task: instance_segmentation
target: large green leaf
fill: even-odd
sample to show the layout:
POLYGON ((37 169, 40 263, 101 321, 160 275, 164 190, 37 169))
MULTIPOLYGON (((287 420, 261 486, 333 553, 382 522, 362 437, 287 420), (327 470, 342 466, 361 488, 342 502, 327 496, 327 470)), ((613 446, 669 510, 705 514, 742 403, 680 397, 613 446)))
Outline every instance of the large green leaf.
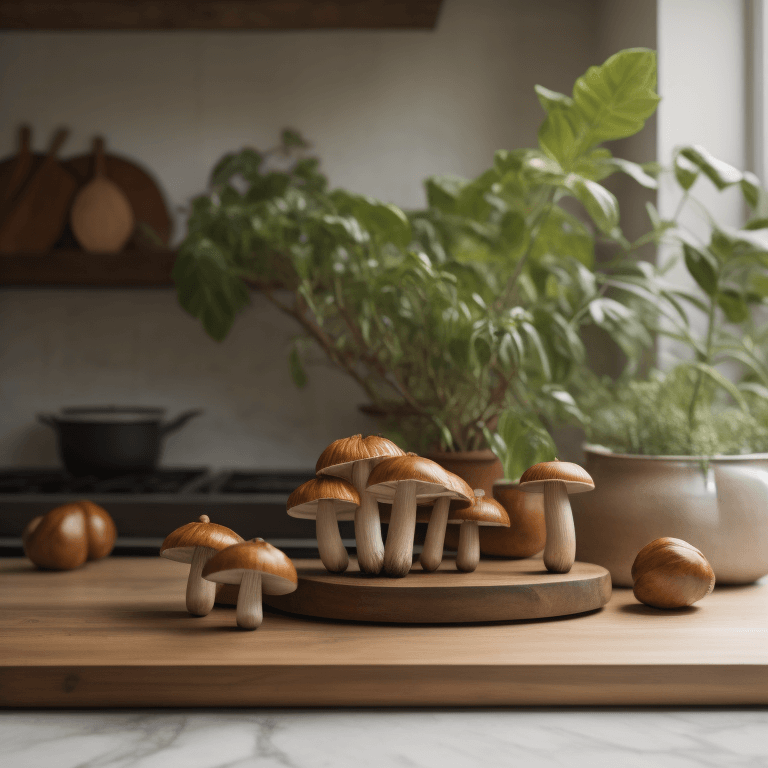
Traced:
POLYGON ((659 100, 656 90, 656 54, 653 50, 637 48, 621 51, 608 59, 603 65, 591 67, 575 84, 573 92, 573 104, 569 105, 562 100, 555 110, 551 98, 546 101, 550 105, 549 114, 538 132, 540 147, 566 170, 571 170, 574 161, 594 146, 605 141, 628 137, 640 131, 649 117, 654 113, 659 100))
POLYGON ((685 262, 688 270, 691 275, 700 287, 710 296, 716 295, 718 287, 718 268, 716 259, 709 252, 698 249, 687 243, 683 244, 685 262))
POLYGON ((557 92, 551 90, 539 85, 535 85, 535 89, 538 99, 544 110, 548 113, 554 109, 568 108, 573 106, 573 99, 567 95, 557 92))
POLYGON ((566 179, 566 186, 582 204, 590 217, 601 231, 607 234, 615 234, 619 221, 619 209, 618 202, 613 194, 597 182, 571 174, 566 179))
POLYGON ((721 190, 731 185, 741 182, 743 178, 742 172, 729 164, 714 157, 703 147, 697 145, 684 148, 680 150, 680 155, 698 168, 721 190))
POLYGON ((182 307, 193 316, 199 319, 210 336, 219 341, 225 338, 233 323, 236 316, 249 302, 248 289, 240 277, 233 272, 225 256, 213 242, 207 238, 185 243, 180 250, 173 269, 173 278, 176 285, 178 299, 182 307))
POLYGON ((498 439, 491 442, 491 446, 502 461, 506 477, 511 480, 517 480, 528 467, 540 462, 556 459, 556 450, 553 440, 538 418, 533 413, 521 413, 519 409, 515 408, 503 412, 499 418, 496 434, 498 439))
POLYGON ((576 81, 573 96, 575 104, 585 124, 581 138, 582 145, 586 148, 605 141, 628 137, 641 130, 647 118, 653 114, 659 101, 656 91, 656 53, 650 49, 627 49, 614 55, 601 66, 591 67, 584 76, 576 81))

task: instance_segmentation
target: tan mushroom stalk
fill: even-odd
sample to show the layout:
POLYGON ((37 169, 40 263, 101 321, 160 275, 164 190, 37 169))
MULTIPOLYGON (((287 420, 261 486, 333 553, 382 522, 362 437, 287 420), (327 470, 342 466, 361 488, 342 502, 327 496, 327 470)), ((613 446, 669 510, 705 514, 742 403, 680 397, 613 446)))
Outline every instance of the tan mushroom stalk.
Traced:
POLYGON ((594 482, 588 473, 580 466, 572 463, 556 461, 539 463, 530 468, 521 476, 519 489, 526 492, 543 493, 546 534, 546 541, 543 557, 547 570, 556 573, 565 573, 569 572, 575 560, 576 540, 571 506, 568 495, 594 490, 594 482))
POLYGON ((215 583, 223 584, 240 585, 236 610, 236 622, 239 627, 250 630, 257 629, 263 622, 262 594, 273 595, 284 595, 296 590, 298 583, 297 573, 291 560, 282 551, 259 538, 240 543, 219 552, 208 561, 203 571, 203 577, 215 587, 215 583))
POLYGON ((212 523, 207 515, 201 515, 198 522, 189 523, 177 529, 167 536, 160 550, 161 556, 174 561, 190 564, 186 593, 186 606, 189 613, 199 616, 206 616, 213 609, 216 593, 216 586, 201 577, 203 567, 217 552, 235 544, 243 542, 243 538, 227 527, 212 523))
POLYGON ((457 569, 464 572, 473 572, 477 568, 480 558, 480 549, 479 526, 510 527, 509 517, 505 509, 497 501, 485 497, 485 492, 481 489, 475 489, 472 504, 452 511, 448 522, 454 524, 461 524, 456 563, 457 569))
POLYGON ((360 497, 360 504, 354 514, 355 535, 358 563, 362 572, 373 575, 380 574, 384 560, 384 544, 382 538, 378 504, 374 496, 365 490, 368 478, 374 466, 386 458, 404 455, 402 450, 389 440, 379 436, 370 436, 363 438, 360 434, 336 440, 325 449, 319 458, 316 467, 317 474, 342 478, 354 486, 360 497))
POLYGON ((412 566, 414 537, 417 514, 417 503, 430 504, 442 496, 450 496, 452 486, 447 472, 433 461, 411 454, 383 460, 373 469, 368 479, 367 488, 377 499, 392 504, 391 517, 385 546, 384 561, 384 572, 391 577, 405 577, 412 566))
POLYGON ((446 530, 450 513, 459 509, 470 506, 474 497, 473 491, 465 481, 452 473, 445 471, 450 485, 446 490, 448 495, 439 497, 432 507, 420 560, 420 564, 425 571, 431 572, 436 570, 442 562, 446 530))
POLYGON ((321 561, 328 571, 336 573, 344 572, 348 566, 349 557, 341 538, 338 526, 338 520, 353 520, 356 508, 360 505, 360 496, 351 484, 339 478, 333 477, 317 477, 303 484, 290 495, 287 504, 287 512, 292 517, 316 520, 316 534, 321 561))

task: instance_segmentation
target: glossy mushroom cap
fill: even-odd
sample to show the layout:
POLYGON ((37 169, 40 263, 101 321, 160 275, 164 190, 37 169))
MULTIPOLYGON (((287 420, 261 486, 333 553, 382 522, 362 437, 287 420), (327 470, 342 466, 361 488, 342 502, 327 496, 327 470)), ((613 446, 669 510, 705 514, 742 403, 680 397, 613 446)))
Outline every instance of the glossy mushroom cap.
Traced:
POLYGON ((240 584, 246 571, 256 571, 262 573, 262 593, 272 595, 283 595, 294 591, 298 584, 297 572, 291 560, 280 550, 261 539, 256 539, 231 546, 219 552, 208 561, 202 571, 203 579, 224 584, 240 584))
POLYGON ((417 481, 416 495, 421 502, 432 501, 442 496, 457 496, 456 487, 448 472, 435 462, 411 453, 402 456, 384 459, 372 470, 367 483, 367 490, 373 493, 377 499, 391 501, 394 497, 398 483, 405 481, 417 481))
POLYGON ((374 464, 388 457, 403 456, 404 452, 392 442, 380 436, 372 435, 364 438, 359 434, 350 437, 337 440, 330 444, 321 454, 316 465, 316 474, 321 475, 330 475, 348 480, 352 478, 353 465, 359 461, 369 461, 374 464))
POLYGON ((338 520, 353 520, 356 508, 360 505, 360 497, 357 491, 348 481, 335 477, 317 477, 306 482, 293 491, 287 502, 287 511, 290 516, 298 518, 313 519, 317 516, 318 503, 322 500, 329 500, 334 502, 338 520))
POLYGON ((486 497, 483 490, 475 490, 472 505, 450 511, 448 522, 457 524, 467 521, 476 522, 482 526, 510 527, 510 520, 508 514, 501 504, 493 499, 486 497))
POLYGON ((531 467, 524 472, 520 479, 519 490, 529 492, 543 492, 543 487, 547 482, 560 481, 566 483, 566 489, 569 494, 579 493, 594 490, 594 483, 590 475, 579 465, 573 463, 556 461, 542 462, 531 467))
POLYGON ((229 528, 210 522, 207 515, 202 515, 199 520, 180 527, 167 536, 161 547, 160 554, 161 556, 177 562, 188 563, 192 562, 195 547, 207 547, 220 551, 230 546, 243 542, 243 538, 229 528))
POLYGON ((33 519, 24 530, 22 538, 24 552, 38 567, 55 570, 70 570, 81 566, 87 561, 100 559, 109 555, 114 546, 117 534, 114 522, 104 508, 86 500, 81 500, 54 508, 45 515, 33 519))

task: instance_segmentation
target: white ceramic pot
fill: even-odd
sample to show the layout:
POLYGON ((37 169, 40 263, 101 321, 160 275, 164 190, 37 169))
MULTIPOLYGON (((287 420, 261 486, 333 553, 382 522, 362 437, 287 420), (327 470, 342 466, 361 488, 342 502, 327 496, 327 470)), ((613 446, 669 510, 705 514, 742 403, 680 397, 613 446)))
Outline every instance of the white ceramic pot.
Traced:
POLYGON ((719 584, 746 584, 768 574, 768 454, 713 457, 705 471, 698 457, 658 457, 615 454, 595 446, 586 446, 586 468, 595 483, 595 491, 571 497, 576 531, 578 560, 598 564, 609 569, 615 586, 632 586, 631 566, 639 550, 654 539, 667 536, 683 539, 699 549, 709 559, 719 584))

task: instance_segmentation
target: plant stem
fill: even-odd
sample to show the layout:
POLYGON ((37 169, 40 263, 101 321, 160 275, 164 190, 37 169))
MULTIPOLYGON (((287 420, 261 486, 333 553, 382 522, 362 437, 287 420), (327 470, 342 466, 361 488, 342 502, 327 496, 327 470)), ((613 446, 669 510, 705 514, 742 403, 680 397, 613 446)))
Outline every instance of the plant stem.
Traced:
POLYGON ((548 193, 545 201, 534 217, 531 226, 531 233, 528 244, 525 251, 518 261, 513 272, 508 281, 498 306, 505 306, 514 295, 517 283, 520 277, 538 236, 540 229, 544 224, 552 208, 556 192, 556 188, 552 188, 548 193))
MULTIPOLYGON (((710 298, 710 305, 707 318, 707 330, 705 350, 705 358, 702 362, 711 366, 712 352, 712 346, 715 324, 717 303, 716 294, 710 298)), ((697 400, 699 396, 703 379, 703 371, 698 371, 689 407, 688 415, 689 443, 692 447, 693 430, 695 425, 695 412, 697 400)))

